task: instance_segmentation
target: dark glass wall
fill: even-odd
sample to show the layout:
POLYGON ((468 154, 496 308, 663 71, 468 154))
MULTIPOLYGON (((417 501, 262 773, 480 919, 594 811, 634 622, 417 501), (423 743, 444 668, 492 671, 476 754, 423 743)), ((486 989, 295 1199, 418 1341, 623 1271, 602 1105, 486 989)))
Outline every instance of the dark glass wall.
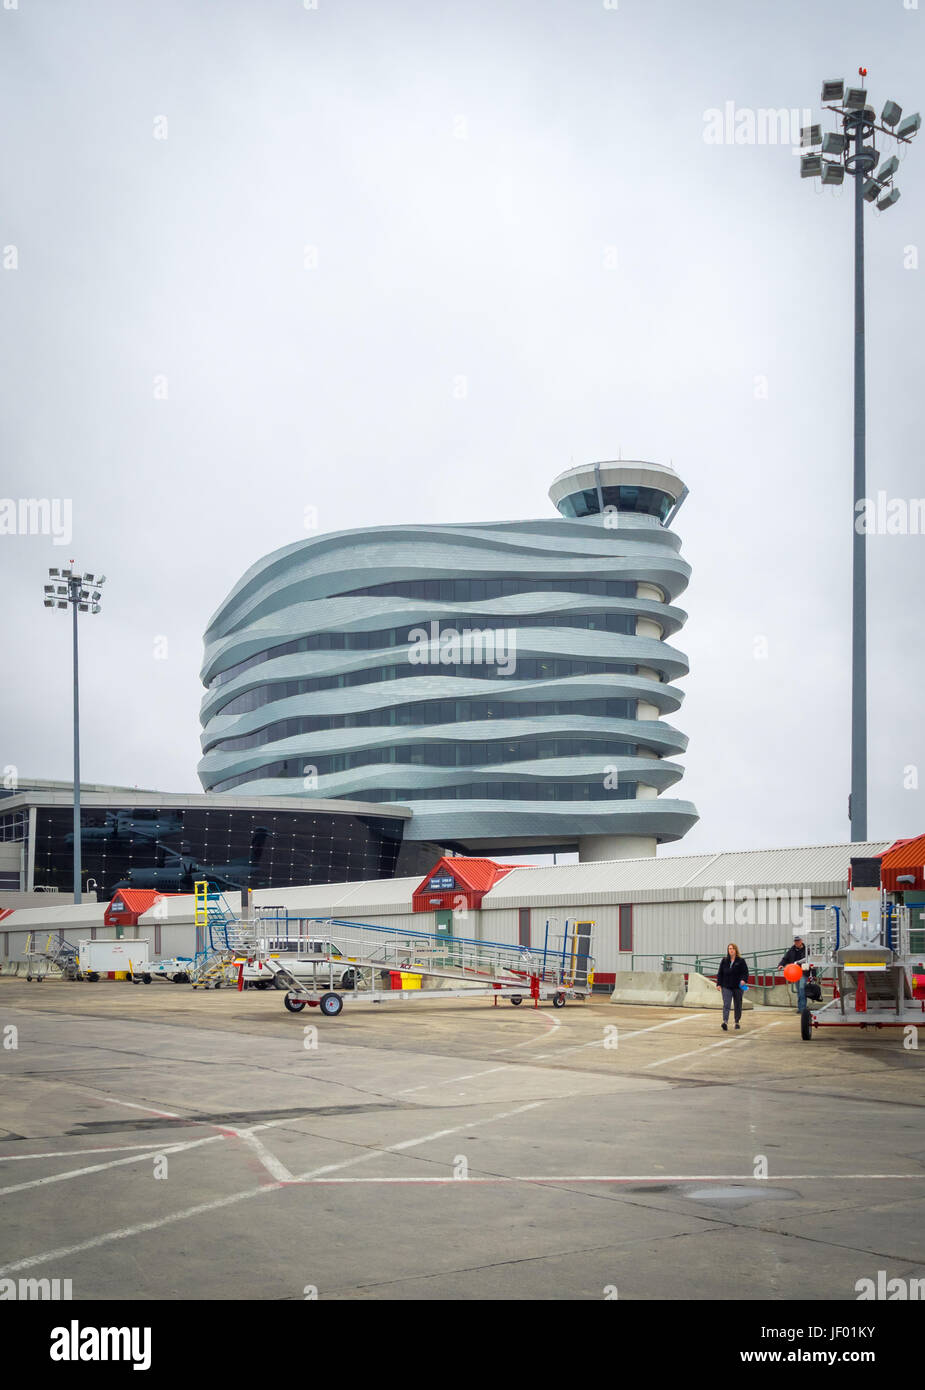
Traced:
MULTIPOLYGON (((412 624, 373 630, 344 632, 330 631, 306 635, 262 650, 216 674, 208 683, 209 689, 228 683, 237 676, 267 661, 288 655, 317 651, 376 651, 409 644, 414 640, 413 634, 420 631, 420 620, 412 624)), ((462 621, 459 613, 428 616, 428 623, 436 621, 442 630, 459 626, 500 630, 557 627, 634 636, 636 629, 636 616, 630 613, 598 613, 586 614, 566 612, 528 615, 483 615, 467 613, 462 621)))
MULTIPOLYGON (((81 856, 84 881, 95 880, 99 898, 110 897, 118 887, 158 888, 166 892, 192 892, 195 881, 202 879, 224 889, 258 889, 394 877, 401 848, 404 822, 399 818, 304 811, 295 812, 240 809, 159 809, 129 808, 82 808, 81 856)), ((34 885, 52 887, 68 894, 73 886, 73 810, 39 807, 37 814, 34 885)))
MULTIPOLYGON (((254 711, 267 704, 302 694, 381 683, 392 680, 403 680, 417 677, 433 680, 435 673, 441 676, 499 682, 497 665, 461 664, 445 664, 441 661, 437 668, 431 663, 413 664, 406 661, 398 664, 317 677, 275 682, 256 686, 211 710, 210 719, 219 714, 226 716, 254 711)), ((578 675, 637 674, 636 664, 569 658, 518 658, 515 668, 505 680, 529 681, 567 678, 578 675)))
MULTIPOLYGON (((604 508, 611 507, 621 512, 638 512, 656 516, 664 525, 675 503, 674 497, 658 489, 633 485, 613 485, 601 487, 604 508)), ((565 497, 557 504, 560 512, 566 517, 579 518, 600 513, 601 509, 597 489, 585 489, 565 497)))
POLYGON ((246 735, 215 739, 205 744, 204 751, 230 752, 245 750, 301 734, 349 728, 404 726, 545 717, 564 714, 617 719, 636 720, 637 700, 600 698, 596 699, 561 701, 515 701, 495 699, 431 700, 351 713, 320 716, 294 716, 288 719, 274 721, 246 735))

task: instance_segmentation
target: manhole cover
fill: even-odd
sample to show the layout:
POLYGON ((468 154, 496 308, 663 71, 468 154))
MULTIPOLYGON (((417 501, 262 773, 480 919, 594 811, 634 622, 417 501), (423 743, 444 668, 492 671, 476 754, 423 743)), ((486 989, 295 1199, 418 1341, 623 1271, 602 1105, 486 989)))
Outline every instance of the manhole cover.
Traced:
POLYGON ((736 1205, 757 1201, 792 1199, 798 1195, 794 1190, 772 1187, 759 1182, 754 1185, 742 1185, 694 1187, 680 1190, 679 1194, 691 1199, 717 1204, 736 1205))

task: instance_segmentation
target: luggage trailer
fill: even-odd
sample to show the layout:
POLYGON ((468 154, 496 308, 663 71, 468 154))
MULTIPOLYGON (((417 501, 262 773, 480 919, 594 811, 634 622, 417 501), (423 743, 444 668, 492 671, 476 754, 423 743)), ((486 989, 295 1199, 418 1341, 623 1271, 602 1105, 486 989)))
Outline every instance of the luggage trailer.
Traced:
POLYGON ((925 1028, 925 999, 917 998, 912 973, 913 959, 909 908, 889 901, 880 887, 880 860, 852 859, 852 880, 847 913, 843 918, 836 907, 822 910, 823 925, 806 931, 807 963, 823 969, 835 967, 835 998, 817 1010, 804 1009, 800 1017, 801 1037, 808 1042, 818 1028, 925 1028))
MULTIPOLYGON (((257 960, 288 986, 283 1005, 293 1014, 314 1006, 331 1018, 340 1014, 346 1002, 406 1003, 414 1000, 487 997, 507 999, 517 1007, 527 998, 562 1008, 568 999, 587 1000, 593 988, 593 958, 590 952, 592 923, 566 923, 564 932, 551 937, 548 923, 542 952, 515 945, 453 936, 443 933, 415 932, 341 919, 290 916, 275 909, 259 910, 255 919, 256 944, 248 963, 257 960), (310 968, 310 978, 294 976, 278 953, 280 948, 298 953, 301 969, 310 968), (424 979, 436 982, 424 988, 424 979)), ((243 983, 243 959, 239 984, 243 983)))

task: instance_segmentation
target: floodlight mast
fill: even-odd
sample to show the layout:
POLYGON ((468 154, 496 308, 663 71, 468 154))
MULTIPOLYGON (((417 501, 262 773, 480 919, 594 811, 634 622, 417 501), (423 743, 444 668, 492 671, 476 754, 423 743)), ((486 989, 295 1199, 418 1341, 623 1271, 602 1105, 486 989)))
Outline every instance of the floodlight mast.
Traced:
POLYGON ((849 798, 849 816, 852 844, 867 841, 867 803, 868 781, 867 752, 867 625, 866 534, 858 525, 857 502, 866 497, 866 413, 863 186, 868 173, 872 173, 877 161, 864 139, 871 130, 861 111, 844 119, 845 132, 853 146, 853 154, 846 157, 846 164, 855 181, 854 368, 854 442, 853 475, 854 497, 852 547, 852 650, 851 741, 851 790, 849 798))
MULTIPOLYGON (((876 121, 864 87, 847 89, 841 80, 822 83, 822 104, 840 119, 845 139, 842 160, 844 168, 855 180, 854 353, 854 404, 852 598, 851 755, 851 788, 848 807, 852 843, 867 841, 868 804, 867 693, 867 623, 866 534, 859 524, 859 503, 862 509, 866 495, 866 402, 864 272, 864 204, 889 188, 877 205, 882 210, 894 205, 900 193, 890 185, 898 163, 895 157, 885 162, 880 174, 873 174, 880 157, 870 140, 876 130, 902 144, 909 144, 921 125, 918 115, 910 117, 896 130, 902 111, 893 100, 886 103, 880 124, 876 121)), ((827 183, 820 156, 819 168, 804 155, 801 172, 804 177, 820 176, 827 183)), ((858 68, 859 78, 867 78, 867 68, 858 68)), ((837 153, 837 141, 830 143, 831 153, 837 153)))
MULTIPOLYGON (((95 601, 90 608, 81 597, 82 590, 86 593, 85 584, 93 582, 93 575, 84 576, 72 569, 55 569, 49 569, 49 577, 57 582, 44 587, 46 607, 72 608, 73 728, 73 893, 75 905, 82 902, 81 877, 82 870, 81 859, 80 770, 79 735, 78 611, 100 612, 100 605, 95 601), (54 601, 48 597, 52 589, 56 594, 54 601)), ((104 582, 101 576, 94 583, 98 587, 104 582)))

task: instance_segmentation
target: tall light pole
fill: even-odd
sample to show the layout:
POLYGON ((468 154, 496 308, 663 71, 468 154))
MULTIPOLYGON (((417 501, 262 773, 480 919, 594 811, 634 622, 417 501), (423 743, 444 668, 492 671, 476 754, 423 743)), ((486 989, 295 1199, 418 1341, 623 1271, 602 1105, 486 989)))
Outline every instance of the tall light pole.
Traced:
MULTIPOLYGON (((820 124, 801 129, 801 146, 814 150, 801 158, 801 177, 819 177, 823 185, 842 185, 847 172, 855 181, 854 350, 854 410, 852 596, 851 754, 851 789, 848 804, 852 843, 867 840, 867 698, 866 529, 859 514, 866 498, 866 408, 864 277, 864 202, 875 202, 881 212, 894 205, 901 196, 893 181, 901 160, 894 154, 884 160, 872 142, 875 130, 896 141, 897 150, 910 143, 922 124, 918 113, 901 120, 902 110, 893 100, 886 103, 878 123, 864 87, 847 87, 841 79, 823 82, 821 100, 825 109, 835 114, 838 129, 824 133, 820 124)), ((860 79, 867 78, 867 68, 858 68, 860 79)))
POLYGON ((50 582, 44 584, 44 607, 67 611, 68 606, 72 607, 73 697, 73 886, 74 902, 79 905, 82 901, 81 882, 81 829, 80 806, 78 635, 78 613, 100 613, 101 588, 106 577, 75 573, 73 568, 49 568, 50 582))

